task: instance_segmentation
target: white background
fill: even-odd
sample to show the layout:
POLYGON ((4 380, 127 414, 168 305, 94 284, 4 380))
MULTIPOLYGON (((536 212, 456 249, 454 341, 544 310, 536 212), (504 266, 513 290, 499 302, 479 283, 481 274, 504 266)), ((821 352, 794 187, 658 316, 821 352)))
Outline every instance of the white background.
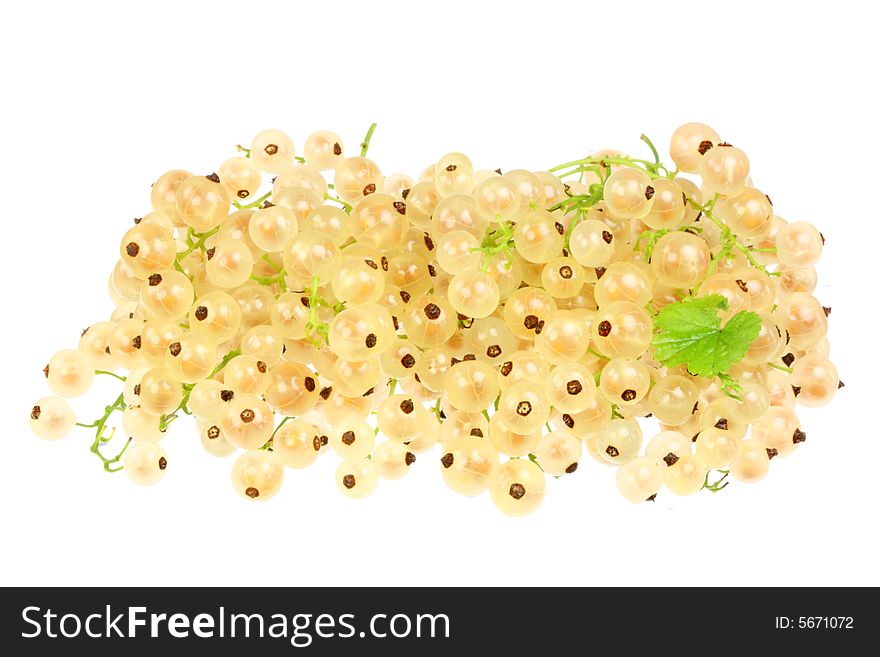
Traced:
MULTIPOLYGON (((880 58, 869 2, 804 3, 608 2, 285 3, 211 2, 128 4, 17 2, 5 8, 0 53, 3 69, 0 175, 4 197, 2 228, 2 449, 0 476, 0 584, 358 585, 363 584, 601 584, 605 585, 880 584, 878 564, 877 297, 878 204, 876 66, 880 58), (230 463, 202 453, 193 427, 181 420, 164 442, 173 466, 160 486, 143 490, 101 471, 84 429, 58 443, 41 442, 29 433, 26 420, 31 404, 46 391, 41 368, 56 349, 76 346, 81 329, 111 313, 105 285, 124 229, 149 209, 149 185, 162 171, 177 167, 208 173, 262 128, 277 127, 291 133, 300 149, 309 132, 327 127, 341 134, 352 152, 371 121, 380 123, 370 151, 385 172, 417 173, 448 150, 464 150, 479 167, 541 169, 608 146, 637 152, 643 130, 664 148, 677 124, 703 120, 750 154, 755 183, 772 196, 778 214, 815 223, 828 238, 817 295, 832 311, 832 355, 847 386, 829 407, 801 414, 809 439, 791 458, 775 460, 764 482, 681 499, 663 493, 655 504, 631 505, 617 495, 612 471, 585 458, 576 475, 551 482, 542 511, 522 520, 496 514, 488 498, 463 499, 442 486, 435 454, 422 456, 404 482, 385 482, 367 501, 353 502, 338 494, 331 479, 336 459, 326 456, 310 471, 289 471, 284 489, 270 504, 246 503, 228 485, 230 463)), ((96 393, 74 403, 87 421, 117 394, 104 380, 96 393)))

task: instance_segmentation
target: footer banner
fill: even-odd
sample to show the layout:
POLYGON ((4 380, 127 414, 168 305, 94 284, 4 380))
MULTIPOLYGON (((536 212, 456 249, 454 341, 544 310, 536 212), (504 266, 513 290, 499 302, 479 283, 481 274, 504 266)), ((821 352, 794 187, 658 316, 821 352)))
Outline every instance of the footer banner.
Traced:
POLYGON ((188 654, 192 650, 208 650, 213 654, 283 655, 287 654, 342 655, 348 650, 385 655, 444 655, 459 650, 491 649, 495 655, 521 655, 530 650, 609 650, 626 656, 644 650, 718 653, 766 654, 772 649, 845 650, 841 654, 855 654, 880 640, 880 626, 876 590, 827 588, 771 589, 616 588, 612 589, 484 588, 7 588, 2 590, 0 646, 6 655, 52 655, 75 650, 89 656, 134 654, 161 649, 165 655, 188 654))

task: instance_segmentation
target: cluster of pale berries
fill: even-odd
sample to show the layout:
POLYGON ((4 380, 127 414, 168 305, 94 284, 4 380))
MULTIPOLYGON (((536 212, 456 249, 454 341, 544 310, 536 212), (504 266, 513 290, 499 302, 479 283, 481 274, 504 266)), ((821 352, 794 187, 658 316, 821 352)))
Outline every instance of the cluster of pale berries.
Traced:
POLYGON ((826 404, 840 386, 826 338, 828 313, 812 295, 824 239, 812 225, 775 216, 769 196, 752 186, 745 152, 722 141, 710 127, 692 122, 675 131, 669 148, 675 171, 652 159, 638 160, 610 150, 545 171, 476 169, 463 153, 446 154, 417 177, 386 175, 366 155, 372 128, 358 156, 347 156, 339 136, 325 131, 312 134, 297 158, 290 137, 267 129, 209 176, 168 170, 151 187, 152 210, 124 234, 108 288, 117 310, 82 333, 78 348, 55 353, 45 371, 54 396, 39 400, 30 413, 32 430, 43 439, 62 438, 76 422, 67 400, 87 392, 97 372, 124 379, 124 390, 96 422, 76 424, 96 430, 92 449, 108 471, 123 469, 136 484, 156 484, 167 471, 166 429, 181 413, 194 416, 204 450, 216 457, 233 456, 232 485, 245 499, 267 500, 278 492, 288 468, 305 468, 330 451, 341 459, 335 480, 342 493, 359 499, 372 493, 380 479, 399 480, 427 457, 453 491, 470 497, 487 491, 503 513, 523 516, 542 504, 547 476, 573 476, 583 455, 617 469, 618 490, 631 502, 651 501, 664 488, 677 496, 722 487, 709 481, 712 469, 746 483, 764 478, 772 458, 787 456, 806 438, 793 408, 826 404), (672 305, 688 312, 706 298, 717 299, 718 323, 754 313, 754 330, 720 372, 696 360, 718 363, 727 340, 678 320, 671 335, 696 351, 658 357, 658 317, 672 305), (120 411, 124 445, 116 456, 105 456, 109 417, 120 411), (652 415, 660 425, 646 441, 643 430, 652 415), (255 200, 270 176, 272 191, 255 200))

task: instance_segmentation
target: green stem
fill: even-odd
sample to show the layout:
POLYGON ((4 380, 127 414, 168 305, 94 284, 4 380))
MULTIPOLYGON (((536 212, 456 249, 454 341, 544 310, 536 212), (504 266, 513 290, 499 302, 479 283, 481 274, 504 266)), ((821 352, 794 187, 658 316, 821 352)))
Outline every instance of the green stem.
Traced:
MULTIPOLYGON (((178 406, 170 413, 162 415, 160 419, 160 430, 164 431, 178 416, 178 411, 191 415, 187 405, 191 393, 195 384, 183 384, 184 394, 178 406)), ((211 379, 225 367, 232 359, 241 354, 240 348, 228 352, 214 368, 207 378, 211 379)))
POLYGON ((119 375, 115 373, 103 370, 97 370, 96 368, 95 373, 97 375, 106 375, 114 377, 123 382, 126 382, 126 377, 119 375))
POLYGON ((289 421, 295 419, 289 416, 285 416, 279 423, 276 427, 272 434, 270 441, 285 424, 289 421))
POLYGON ((245 158, 250 158, 251 156, 251 149, 245 147, 241 145, 236 145, 236 151, 245 153, 245 158))
POLYGON ((388 381, 389 392, 389 396, 393 396, 396 386, 397 380, 392 378, 388 381))
POLYGON ((656 148, 652 142, 645 134, 641 134, 640 139, 646 143, 651 151, 653 155, 655 164, 660 165, 660 158, 658 152, 656 148))
POLYGON ((120 394, 112 404, 105 407, 103 416, 99 418, 90 424, 76 423, 77 426, 95 429, 95 438, 90 447, 90 451, 102 461, 105 472, 115 472, 121 470, 123 466, 115 466, 121 459, 131 440, 131 437, 115 456, 108 458, 103 455, 101 451, 101 446, 110 441, 116 432, 112 428, 109 436, 104 435, 105 428, 108 421, 112 414, 117 411, 125 411, 126 405, 123 394, 120 394))
POLYGON ((220 227, 219 226, 203 233, 198 233, 189 228, 187 232, 187 240, 188 248, 183 251, 177 253, 175 259, 175 263, 181 272, 182 270, 181 261, 197 249, 204 251, 206 241, 218 232, 220 227))
POLYGON ((360 145, 361 147, 361 151, 360 155, 363 157, 366 156, 373 134, 377 126, 377 123, 373 122, 369 128, 363 141, 360 145))
POLYGON ((790 374, 791 373, 793 372, 793 368, 782 366, 772 363, 768 362, 767 365, 776 369, 790 374))
POLYGON ((338 203, 343 206, 344 210, 348 213, 350 213, 353 207, 349 204, 335 196, 325 193, 324 196, 325 200, 329 200, 338 203))
POLYGON ((275 263, 267 252, 262 255, 262 260, 266 261, 276 272, 280 272, 284 269, 282 266, 275 263))
POLYGON ((237 201, 233 201, 233 205, 238 209, 246 209, 257 208, 272 195, 272 191, 266 193, 254 201, 248 204, 244 205, 239 204, 237 201))
POLYGON ((602 354, 596 350, 591 347, 587 347, 587 352, 597 357, 605 360, 609 360, 609 359, 606 355, 602 354))
POLYGON ((729 470, 717 470, 722 476, 710 483, 709 478, 712 471, 710 470, 706 475, 702 488, 710 491, 716 493, 722 490, 728 486, 730 482, 726 480, 730 472, 729 470))

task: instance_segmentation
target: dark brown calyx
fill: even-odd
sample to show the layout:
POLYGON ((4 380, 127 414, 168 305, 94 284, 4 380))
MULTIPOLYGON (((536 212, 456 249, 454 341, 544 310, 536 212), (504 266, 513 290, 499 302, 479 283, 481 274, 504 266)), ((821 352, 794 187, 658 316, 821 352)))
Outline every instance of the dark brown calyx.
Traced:
POLYGON ((260 494, 258 489, 254 487, 249 487, 245 490, 245 494, 248 498, 253 499, 258 498, 260 494))
POLYGON ((781 359, 785 365, 790 367, 794 361, 795 360, 795 356, 791 353, 787 353, 781 357, 781 359))
POLYGON ((524 400, 518 403, 516 409, 517 414, 524 417, 528 416, 532 410, 531 402, 524 400))
POLYGON ((32 409, 30 416, 31 420, 38 420, 40 416, 41 412, 41 409, 39 405, 35 405, 32 409))
POLYGON ((412 354, 405 354, 401 359, 401 363, 404 368, 408 369, 412 368, 416 364, 416 360, 412 354))
POLYGON ((701 141, 698 147, 698 152, 703 155, 714 146, 713 142, 709 140, 701 141))
POLYGON ((356 484, 356 480, 354 475, 349 474, 344 476, 342 480, 343 486, 347 489, 352 489, 356 484))
POLYGON ((565 469, 565 473, 571 474, 572 473, 576 471, 578 467, 578 464, 579 463, 575 462, 571 464, 565 469))
POLYGON ((507 377, 513 369, 513 365, 512 361, 507 361, 501 365, 500 370, 501 375, 507 377))
POLYGON ((366 397, 372 395, 374 392, 374 387, 372 387, 362 394, 362 397, 366 397))
POLYGON ((653 502, 656 500, 657 494, 655 493, 644 500, 646 501, 653 502))
POLYGON ((593 269, 595 269, 595 274, 596 272, 597 279, 601 279, 603 275, 604 275, 606 271, 606 267, 597 267, 593 269))
POLYGON ((769 459, 773 460, 772 459, 778 455, 778 450, 774 448, 767 448, 766 451, 769 459))
POLYGON ((221 390, 220 397, 222 401, 227 402, 231 401, 234 397, 234 391, 230 390, 221 390))
POLYGON ((369 259, 365 259, 364 261, 366 265, 375 270, 378 270, 378 266, 373 260, 369 259))
POLYGON ((719 418, 714 425, 717 428, 723 430, 728 430, 729 426, 728 419, 726 418, 719 418))
POLYGON ((257 360, 256 367, 261 374, 265 374, 267 371, 267 366, 265 362, 257 360))
POLYGON ((719 147, 730 147, 734 146, 732 144, 725 141, 718 144, 719 147))
POLYGON ((330 396, 332 392, 332 386, 329 386, 322 388, 320 392, 319 391, 319 396, 324 400, 326 401, 330 396))
POLYGON ((316 452, 320 450, 322 446, 321 436, 316 435, 313 437, 312 444, 313 448, 316 452))
POLYGON ((393 202, 393 206, 398 213, 402 215, 406 215, 406 205, 404 202, 396 201, 393 202))
POLYGON ((236 192, 237 197, 243 199, 247 198, 250 194, 249 190, 241 189, 236 192))
POLYGON ((637 394, 635 390, 631 389, 625 389, 621 394, 621 400, 628 402, 632 401, 636 398, 637 394))
POLYGON ((131 340, 132 347, 136 349, 140 349, 142 344, 141 336, 137 335, 139 336, 134 336, 131 340))
POLYGON ((314 378, 310 376, 304 377, 304 386, 308 392, 313 392, 316 387, 316 382, 314 378))
POLYGON ((831 312, 831 307, 827 307, 823 306, 823 310, 826 317, 830 316, 831 312))
POLYGON ((518 500, 525 496, 526 492, 525 488, 522 484, 518 483, 511 483, 509 490, 509 495, 514 499, 518 500))
POLYGON ((401 411, 405 414, 409 414, 413 412, 414 408, 414 404, 412 399, 405 399, 400 403, 400 407, 401 411))
POLYGON ((341 155, 342 153, 342 149, 341 145, 337 142, 336 141, 333 145, 333 154, 337 156, 341 155))
POLYGON ((502 351, 501 347, 498 345, 490 345, 486 351, 487 356, 491 358, 495 358, 501 355, 502 351))
POLYGON ((255 412, 251 409, 244 409, 240 414, 240 418, 242 422, 247 423, 252 422, 255 418, 255 412))
POLYGON ((141 386, 140 384, 136 384, 133 389, 134 394, 138 396, 140 395, 141 386))
POLYGON ((138 244, 134 242, 130 242, 125 246, 126 253, 128 256, 133 258, 137 256, 140 250, 140 248, 138 244))
POLYGON ((220 183, 220 179, 217 173, 213 173, 206 176, 206 178, 212 182, 216 183, 220 183))
POLYGON ((583 386, 581 382, 577 380, 570 380, 566 385, 566 389, 569 395, 576 395, 581 393, 583 389, 583 386))
POLYGON ((410 466, 416 461, 416 457, 414 453, 407 451, 404 458, 405 465, 410 466))
POLYGON ((373 333, 369 333, 365 339, 365 346, 368 348, 372 348, 376 346, 377 342, 377 336, 373 333))
POLYGON ((673 453, 669 452, 665 457, 664 455, 663 460, 669 468, 679 461, 679 457, 673 453))
POLYGON ((573 418, 568 414, 563 414, 562 417, 563 423, 570 429, 574 428, 575 423, 573 418))
POLYGON ((615 446, 611 445, 609 445, 606 449, 605 451, 610 457, 615 458, 619 455, 619 451, 615 446))
POLYGON ((208 249, 207 248, 206 254, 207 260, 211 260, 214 257, 215 253, 216 247, 212 247, 208 249))
POLYGON ((431 237, 428 233, 425 233, 423 240, 426 248, 430 251, 434 250, 435 245, 431 237))
POLYGON ((369 183, 364 187, 362 191, 364 196, 366 196, 375 193, 376 189, 376 185, 373 183, 369 183))
POLYGON ((431 277, 436 277, 436 270, 432 263, 431 265, 430 262, 427 266, 428 272, 431 277))
POLYGON ((564 265, 559 268, 559 274, 561 278, 566 279, 571 279, 573 275, 573 271, 571 267, 567 265, 564 265))
POLYGON ((806 434, 799 428, 794 431, 792 441, 795 444, 803 443, 806 439, 806 434))
POLYGON ((428 303, 424 308, 424 312, 430 321, 436 320, 440 317, 441 313, 441 308, 437 304, 433 303, 428 303))
POLYGON ((173 357, 177 357, 180 353, 182 348, 180 342, 176 342, 169 344, 169 351, 173 357))
POLYGON ((325 435, 321 435, 320 438, 322 447, 328 445, 329 441, 329 437, 325 435))
POLYGON ((648 185, 645 190, 645 194, 644 194, 646 199, 649 200, 654 196, 655 191, 654 187, 648 185))
POLYGON ((149 286, 158 286, 162 281, 162 276, 158 273, 154 273, 149 276, 148 279, 149 286))
POLYGON ((477 437, 484 437, 484 435, 481 429, 477 427, 475 427, 470 430, 469 435, 477 437))
POLYGON ((406 200, 410 192, 410 188, 406 188, 401 191, 401 197, 405 200, 406 200))
POLYGON ((799 395, 801 391, 801 387, 800 386, 792 385, 792 390, 795 397, 799 395))
POLYGON ((215 424, 207 429, 206 434, 209 439, 217 439, 220 435, 220 429, 215 424))
POLYGON ((613 234, 609 231, 606 230, 602 231, 602 238, 607 244, 611 244, 613 240, 613 234))
POLYGON ((204 306, 199 305, 194 312, 194 317, 199 321, 203 321, 207 318, 208 314, 208 309, 204 306))
POLYGON ((840 380, 839 381, 837 388, 840 389, 844 387, 845 387, 844 381, 840 380))
POLYGON ((526 329, 532 330, 536 328, 539 322, 539 318, 535 315, 530 314, 525 316, 523 323, 526 329))
POLYGON ((610 334, 612 327, 611 323, 607 320, 603 320, 598 324, 597 331, 600 336, 606 337, 610 334))
POLYGON ((411 299, 411 295, 408 291, 404 290, 400 290, 399 295, 401 299, 404 303, 408 303, 411 299))
POLYGON ((452 453, 445 453, 441 458, 441 463, 443 467, 448 469, 454 462, 454 457, 452 453))
POLYGON ((559 235, 564 235, 564 231, 565 231, 563 224, 562 224, 558 221, 554 223, 554 226, 559 235))
POLYGON ((445 167, 445 169, 448 172, 452 172, 456 170, 458 165, 452 164, 449 165, 445 167))
POLYGON ((142 222, 143 218, 141 217, 137 217, 133 218, 133 223, 136 225, 140 224, 142 222))
POLYGON ((158 460, 158 464, 159 470, 163 471, 166 469, 167 465, 167 459, 164 457, 160 457, 158 460))
POLYGON ((268 155, 272 156, 277 154, 279 150, 278 144, 270 143, 265 146, 263 150, 268 155))
POLYGON ((354 431, 348 430, 342 434, 341 438, 341 442, 346 445, 352 445, 355 441, 356 437, 354 431))
POLYGON ((739 288, 744 292, 748 293, 748 288, 745 282, 741 279, 736 279, 736 283, 739 288))

